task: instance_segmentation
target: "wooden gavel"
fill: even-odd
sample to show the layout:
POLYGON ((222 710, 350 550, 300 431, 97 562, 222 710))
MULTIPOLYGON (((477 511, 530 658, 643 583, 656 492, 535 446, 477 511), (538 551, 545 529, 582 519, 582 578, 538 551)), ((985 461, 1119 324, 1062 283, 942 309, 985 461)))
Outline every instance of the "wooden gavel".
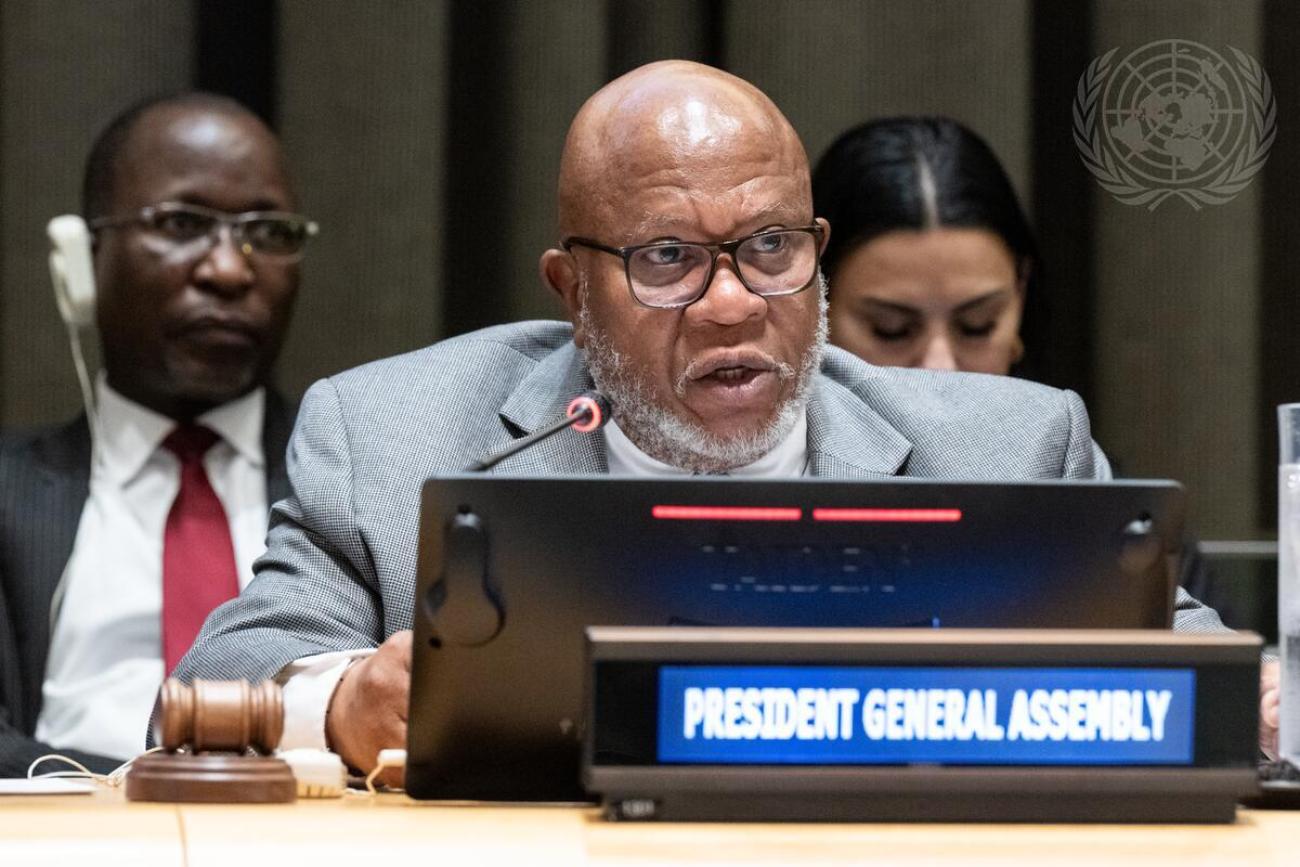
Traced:
POLYGON ((158 735, 163 751, 136 758, 126 779, 126 795, 131 800, 156 801, 281 803, 295 800, 295 778, 286 762, 268 755, 278 747, 283 730, 283 703, 280 685, 273 682, 215 681, 195 680, 190 686, 171 678, 163 684, 159 698, 158 735))
POLYGON ((175 679, 167 679, 160 691, 160 745, 170 753, 187 746, 195 753, 225 751, 242 752, 250 748, 264 755, 272 752, 278 747, 283 731, 283 704, 281 688, 270 680, 251 685, 245 681, 227 681, 195 680, 193 684, 185 684, 175 679))

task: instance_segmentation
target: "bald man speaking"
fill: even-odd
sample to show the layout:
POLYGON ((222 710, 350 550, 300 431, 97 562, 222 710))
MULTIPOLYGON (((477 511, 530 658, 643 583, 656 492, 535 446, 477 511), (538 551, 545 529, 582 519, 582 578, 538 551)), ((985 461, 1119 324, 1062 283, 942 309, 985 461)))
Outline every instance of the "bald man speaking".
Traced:
MULTIPOLYGON (((739 476, 885 479, 894 476, 978 479, 1105 478, 1109 467, 1091 440, 1085 410, 1077 395, 1007 378, 876 368, 826 345, 826 292, 817 261, 832 227, 813 214, 807 157, 792 127, 767 97, 743 80, 695 63, 664 62, 637 69, 601 89, 579 110, 566 140, 559 182, 559 245, 541 254, 541 277, 564 301, 571 323, 531 322, 490 328, 320 381, 305 397, 288 460, 294 495, 277 505, 257 580, 236 600, 218 610, 179 669, 181 677, 279 677, 286 687, 286 746, 330 746, 357 770, 373 768, 379 748, 405 745, 420 484, 429 476, 454 472, 561 417, 571 397, 595 386, 613 398, 615 421, 595 436, 557 436, 498 465, 493 472, 521 475, 730 473, 739 476)), ((1180 628, 1222 628, 1213 612, 1187 599, 1178 615, 1180 628)))

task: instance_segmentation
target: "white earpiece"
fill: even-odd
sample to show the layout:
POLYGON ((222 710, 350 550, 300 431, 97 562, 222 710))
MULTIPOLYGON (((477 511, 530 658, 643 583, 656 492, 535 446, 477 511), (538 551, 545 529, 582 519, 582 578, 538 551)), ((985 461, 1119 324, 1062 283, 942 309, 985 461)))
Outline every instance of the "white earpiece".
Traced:
POLYGON ((61 316, 68 326, 78 328, 90 326, 94 322, 95 291, 90 234, 85 221, 77 215, 64 215, 53 218, 47 225, 47 232, 51 245, 49 261, 56 302, 61 316))
POLYGON ((82 348, 81 331, 95 324, 95 286, 90 232, 85 221, 78 215, 63 215, 53 218, 47 225, 47 234, 51 244, 49 262, 55 297, 59 312, 68 332, 70 346, 89 423, 93 442, 98 441, 98 418, 94 391, 82 348))

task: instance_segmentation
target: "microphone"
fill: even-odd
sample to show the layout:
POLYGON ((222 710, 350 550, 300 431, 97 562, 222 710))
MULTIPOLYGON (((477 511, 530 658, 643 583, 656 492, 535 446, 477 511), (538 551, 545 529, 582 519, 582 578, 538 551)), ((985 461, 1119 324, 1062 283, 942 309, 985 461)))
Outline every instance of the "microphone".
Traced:
POLYGON ((574 398, 566 407, 566 417, 526 437, 519 439, 503 450, 477 461, 465 468, 464 472, 478 472, 483 471, 569 427, 581 433, 590 433, 597 430, 611 419, 612 405, 609 399, 599 391, 590 390, 574 398))

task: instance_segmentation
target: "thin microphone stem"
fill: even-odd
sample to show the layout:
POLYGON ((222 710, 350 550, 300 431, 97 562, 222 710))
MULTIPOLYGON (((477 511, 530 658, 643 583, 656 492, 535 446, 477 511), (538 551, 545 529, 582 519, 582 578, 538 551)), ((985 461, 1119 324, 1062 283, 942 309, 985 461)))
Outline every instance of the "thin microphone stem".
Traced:
POLYGON ((477 461, 465 468, 465 472, 479 472, 490 468, 500 462, 540 441, 545 439, 575 424, 587 421, 591 415, 589 411, 578 412, 573 416, 564 418, 526 437, 519 439, 501 451, 477 461))

